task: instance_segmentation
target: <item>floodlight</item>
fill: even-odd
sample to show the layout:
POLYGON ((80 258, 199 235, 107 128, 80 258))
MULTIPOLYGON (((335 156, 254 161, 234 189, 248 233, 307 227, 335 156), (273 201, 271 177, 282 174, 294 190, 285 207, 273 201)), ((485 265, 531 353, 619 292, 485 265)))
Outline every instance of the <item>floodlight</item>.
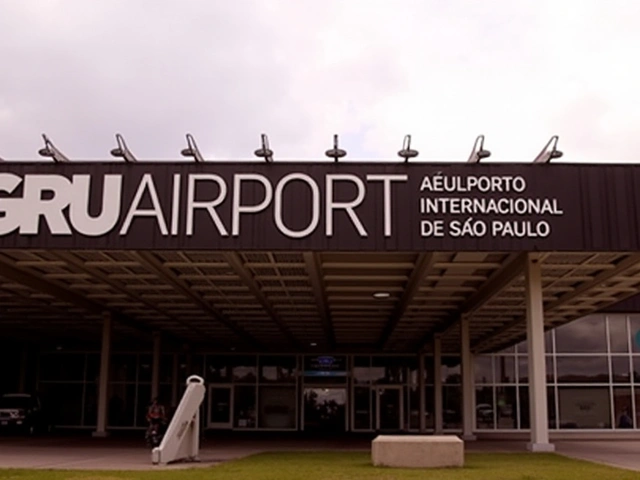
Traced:
POLYGON ((558 136, 554 134, 549 141, 538 155, 534 160, 533 163, 549 163, 551 159, 555 159, 563 156, 563 152, 558 150, 557 149, 558 136), (548 149, 551 145, 551 150, 548 149))
POLYGON ((111 150, 111 155, 115 157, 121 157, 127 162, 131 163, 135 163, 137 160, 128 148, 123 138, 120 134, 116 134, 117 148, 111 150))
POLYGON ((338 136, 336 133, 333 138, 334 138, 334 141, 333 148, 326 151, 325 154, 327 157, 334 158, 334 162, 338 162, 339 157, 340 158, 344 157, 348 154, 345 150, 338 148, 338 136))
POLYGON ((403 149, 398 152, 398 156, 404 158, 405 162, 408 162, 409 158, 414 158, 418 156, 419 152, 410 148, 411 144, 411 135, 406 135, 403 142, 403 149))
POLYGON ((484 135, 479 135, 476 139, 471 153, 468 159, 467 163, 479 163, 482 159, 490 157, 491 153, 490 151, 484 149, 484 139, 485 139, 484 135))
POLYGON ((266 134, 261 134, 262 148, 258 149, 254 153, 257 157, 264 158, 267 163, 273 162, 273 152, 270 148, 268 138, 266 134))
POLYGON ((187 148, 182 150, 181 153, 184 156, 189 156, 194 158, 196 162, 200 163, 205 161, 201 154, 193 137, 191 134, 187 133, 186 135, 187 143, 187 148))
POLYGON ((39 155, 52 158, 56 162, 67 162, 70 160, 56 148, 46 135, 47 134, 42 134, 43 139, 46 146, 38 151, 39 155))

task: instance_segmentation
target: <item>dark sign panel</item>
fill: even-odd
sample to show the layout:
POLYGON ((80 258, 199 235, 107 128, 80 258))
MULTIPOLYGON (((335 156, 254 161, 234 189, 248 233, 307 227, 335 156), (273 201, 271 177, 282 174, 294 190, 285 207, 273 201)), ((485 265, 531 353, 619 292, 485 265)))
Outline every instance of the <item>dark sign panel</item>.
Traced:
POLYGON ((347 375, 346 356, 338 356, 320 355, 322 356, 309 357, 305 357, 304 364, 304 376, 309 377, 338 377, 347 375))
POLYGON ((89 163, 57 164, 0 162, 0 248, 143 249, 408 251, 640 250, 638 219, 640 196, 635 187, 640 179, 640 166, 506 164, 282 163, 89 163))

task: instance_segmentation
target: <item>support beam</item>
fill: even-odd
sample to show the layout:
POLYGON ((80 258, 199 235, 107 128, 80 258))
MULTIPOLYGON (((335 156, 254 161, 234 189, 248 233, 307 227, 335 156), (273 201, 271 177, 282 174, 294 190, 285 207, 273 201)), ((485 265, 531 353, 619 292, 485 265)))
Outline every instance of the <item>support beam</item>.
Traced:
MULTIPOLYGON (((437 332, 444 336, 451 332, 454 328, 458 328, 460 319, 462 315, 471 315, 498 294, 512 282, 521 275, 524 270, 526 258, 526 254, 517 254, 513 253, 504 262, 502 267, 493 273, 480 289, 467 300, 463 305, 460 310, 443 322, 437 332)), ((433 336, 433 332, 427 332, 418 343, 418 349, 423 350, 426 344, 432 340, 433 336)))
MULTIPOLYGON (((189 323, 169 314, 164 310, 160 308, 153 302, 146 299, 129 288, 119 281, 111 278, 99 269, 99 263, 94 265, 89 262, 83 261, 71 252, 58 251, 52 253, 61 259, 64 265, 71 266, 76 270, 86 273, 91 276, 110 286, 115 290, 128 296, 143 304, 151 310, 155 311, 177 323, 182 325, 193 331, 201 338, 205 337, 213 341, 212 337, 189 323)), ((179 343, 181 340, 172 335, 174 341, 179 343)), ((131 262, 134 266, 139 266, 138 262, 131 262)))
MULTIPOLYGON (((548 313, 556 309, 564 306, 584 294, 606 282, 620 275, 627 270, 635 267, 640 264, 640 255, 636 254, 629 256, 617 264, 605 269, 592 280, 588 282, 583 283, 576 288, 566 293, 556 300, 549 303, 543 309, 548 313)), ((507 323, 498 329, 478 341, 473 347, 474 352, 481 352, 490 346, 495 338, 525 323, 525 319, 521 317, 517 317, 507 323)), ((611 303, 617 303, 624 298, 617 298, 611 303)), ((634 291, 625 296, 633 296, 638 292, 634 291)), ((585 267, 589 264, 581 264, 580 267, 585 267)), ((544 267, 539 260, 540 269, 544 267)), ((603 308, 600 304, 597 309, 603 308)))
MULTIPOLYGON (((52 296, 58 299, 72 304, 90 313, 101 314, 106 310, 108 310, 105 306, 88 299, 54 283, 50 282, 16 266, 16 262, 12 261, 4 255, 0 253, 0 273, 3 277, 38 291, 52 296)), ((149 333, 151 330, 148 326, 129 317, 117 313, 117 319, 119 323, 136 329, 142 332, 149 333)))
POLYGON ((103 437, 107 436, 108 406, 108 394, 110 374, 111 343, 112 325, 112 317, 109 312, 105 312, 103 316, 102 348, 101 351, 98 394, 97 427, 93 434, 94 437, 103 437))
MULTIPOLYGON (((162 339, 160 331, 153 331, 153 345, 152 368, 151 391, 151 398, 157 398, 159 394, 160 373, 161 359, 161 347, 162 339)), ((163 399, 164 404, 167 400, 168 399, 163 399)))
POLYGON ((22 346, 20 361, 19 378, 18 393, 27 393, 27 381, 29 362, 29 351, 26 345, 22 346))
POLYGON ((423 253, 419 254, 414 267, 405 286, 401 297, 385 326, 379 339, 377 347, 379 350, 383 350, 391 338, 393 333, 419 289, 424 279, 436 260, 436 254, 432 252, 430 253, 423 253))
POLYGON ((462 439, 466 441, 472 441, 477 439, 473 434, 474 420, 474 382, 473 359, 470 347, 470 317, 461 318, 460 326, 461 332, 461 362, 462 378, 463 430, 462 439))
POLYGON ((202 298, 193 290, 164 266, 162 262, 151 252, 137 251, 132 253, 139 263, 153 272, 159 277, 179 291, 219 322, 226 326, 238 336, 249 343, 253 348, 264 349, 265 347, 241 327, 231 320, 226 318, 224 315, 202 298))
POLYGON ((171 405, 172 409, 177 407, 178 403, 178 393, 179 371, 179 354, 175 353, 174 352, 173 356, 172 369, 172 392, 171 405))
POLYGON ((313 252, 305 252, 303 255, 310 282, 311 283, 325 333, 329 350, 335 349, 336 343, 332 319, 329 311, 327 307, 328 304, 324 286, 324 282, 322 276, 322 266, 318 254, 313 252))
POLYGON ((294 348, 300 348, 300 344, 283 321, 279 316, 256 282, 251 274, 245 267, 243 261, 236 252, 229 252, 224 254, 225 259, 233 270, 238 275, 275 323, 294 348))
POLYGON ((426 421, 425 398, 426 394, 425 387, 425 357, 423 353, 418 354, 418 359, 419 391, 419 430, 423 435, 426 431, 426 421))
POLYGON ((563 295, 557 300, 547 305, 545 310, 550 311, 560 306, 564 305, 586 293, 591 289, 600 285, 623 273, 623 272, 640 264, 640 254, 633 254, 616 264, 614 268, 605 270, 599 274, 591 281, 583 283, 575 289, 563 295))
POLYGON ((554 451, 555 447, 549 441, 545 350, 544 337, 544 315, 542 294, 541 273, 540 262, 536 257, 528 256, 526 264, 525 281, 525 288, 527 312, 528 367, 529 371, 529 398, 531 437, 528 449, 534 452, 547 452, 554 451))
POLYGON ((434 433, 440 436, 443 432, 443 393, 442 370, 442 338, 440 335, 436 335, 433 340, 434 364, 434 433))
POLYGON ((96 313, 101 313, 105 310, 103 306, 84 297, 43 279, 22 269, 17 267, 14 262, 4 255, 0 254, 0 272, 2 276, 16 282, 70 303, 89 312, 96 313))

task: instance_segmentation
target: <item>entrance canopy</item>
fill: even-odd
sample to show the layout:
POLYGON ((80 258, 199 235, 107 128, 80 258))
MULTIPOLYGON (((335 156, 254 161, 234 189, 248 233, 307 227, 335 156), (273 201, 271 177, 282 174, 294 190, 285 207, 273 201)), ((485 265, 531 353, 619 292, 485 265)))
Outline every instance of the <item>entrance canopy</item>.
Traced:
MULTIPOLYGON (((341 253, 319 252, 252 252, 45 250, 35 249, 0 251, 0 325, 4 337, 43 341, 100 339, 102 312, 114 312, 120 334, 115 337, 150 340, 151 330, 160 330, 179 343, 202 344, 225 351, 368 351, 415 352, 430 348, 432 336, 443 333, 443 351, 458 352, 460 344, 458 322, 463 315, 469 315, 472 349, 481 352, 494 350, 525 339, 524 253, 341 253)), ((541 253, 546 326, 553 327, 604 308, 640 291, 640 254, 590 253, 541 253)))
POLYGON ((416 353, 430 348, 432 338, 440 334, 444 351, 459 352, 459 319, 469 317, 472 349, 479 352, 496 350, 525 338, 525 267, 527 255, 536 255, 541 265, 546 327, 553 327, 616 303, 640 292, 640 195, 634 187, 640 179, 639 167, 618 165, 359 163, 191 163, 143 162, 131 164, 75 162, 58 164, 4 162, 0 164, 0 327, 5 338, 99 340, 102 314, 113 313, 122 337, 149 339, 152 331, 160 330, 178 343, 202 344, 223 350, 277 352, 376 351, 416 353))

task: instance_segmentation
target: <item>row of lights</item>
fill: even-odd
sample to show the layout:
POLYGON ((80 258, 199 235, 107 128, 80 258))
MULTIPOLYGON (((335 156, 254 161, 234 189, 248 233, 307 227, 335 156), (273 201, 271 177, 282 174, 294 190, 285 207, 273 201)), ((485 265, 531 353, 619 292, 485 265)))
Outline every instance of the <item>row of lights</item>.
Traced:
MULTIPOLYGON (((558 136, 554 135, 549 141, 532 163, 547 163, 551 160, 562 157, 563 153, 557 149, 558 136)), ((137 158, 132 153, 121 134, 116 134, 116 147, 109 152, 114 157, 121 158, 130 163, 136 162, 137 158)), ((47 136, 43 134, 45 146, 38 151, 40 156, 51 158, 56 162, 69 162, 68 158, 57 148, 53 144, 47 136)), ((490 157, 491 152, 484 148, 485 135, 481 135, 476 138, 467 163, 478 163, 483 159, 490 157)), ((186 134, 187 148, 180 151, 182 156, 193 158, 197 163, 205 162, 192 134, 186 134)), ((263 159, 268 163, 272 163, 274 153, 269 144, 267 134, 261 134, 261 147, 254 152, 255 156, 263 159)), ((418 151, 411 148, 411 135, 406 135, 401 150, 397 153, 399 157, 403 158, 405 163, 419 155, 418 151)), ((333 135, 333 147, 325 152, 326 156, 337 162, 348 154, 346 150, 339 148, 338 135, 333 135)))

